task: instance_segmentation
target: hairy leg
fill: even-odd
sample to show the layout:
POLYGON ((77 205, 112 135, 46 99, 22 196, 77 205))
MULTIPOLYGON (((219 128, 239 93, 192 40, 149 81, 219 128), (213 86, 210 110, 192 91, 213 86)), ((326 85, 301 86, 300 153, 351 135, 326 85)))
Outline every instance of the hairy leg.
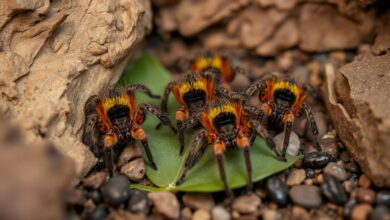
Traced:
POLYGON ((158 169, 156 164, 153 158, 152 152, 151 152, 146 135, 143 129, 138 127, 139 128, 134 128, 131 132, 132 136, 136 139, 141 140, 141 142, 145 150, 145 152, 150 163, 153 169, 156 170, 158 169))
POLYGON ((321 151, 321 147, 318 140, 318 130, 317 125, 315 121, 314 116, 308 104, 307 103, 303 103, 302 107, 305 111, 311 128, 311 130, 315 138, 315 146, 318 151, 321 151))
POLYGON ((157 99, 161 98, 160 95, 153 94, 149 88, 144 85, 140 84, 133 84, 126 88, 127 93, 134 96, 135 92, 142 92, 149 96, 149 97, 157 99))
POLYGON ((141 112, 148 112, 153 115, 157 117, 161 122, 164 125, 168 127, 175 133, 177 132, 176 128, 174 127, 168 117, 166 116, 159 110, 154 106, 149 104, 143 104, 138 108, 141 109, 141 112))

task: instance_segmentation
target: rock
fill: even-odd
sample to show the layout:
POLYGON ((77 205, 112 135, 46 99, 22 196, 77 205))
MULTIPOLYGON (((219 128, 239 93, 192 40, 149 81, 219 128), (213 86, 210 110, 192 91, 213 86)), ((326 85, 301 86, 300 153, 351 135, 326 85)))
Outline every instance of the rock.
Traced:
POLYGON ((376 204, 381 205, 390 206, 390 191, 380 191, 377 193, 376 200, 376 204))
POLYGON ((374 203, 376 195, 374 191, 370 189, 363 188, 359 188, 357 192, 357 197, 358 201, 362 203, 366 203, 370 204, 374 203))
POLYGON ((216 220, 230 220, 231 218, 230 214, 224 207, 220 206, 215 206, 212 210, 212 219, 214 220, 218 219, 216 220))
MULTIPOLYGON (((127 220, 132 219, 141 220, 145 220, 147 219, 144 213, 138 213, 136 214, 120 209, 118 210, 110 210, 110 214, 109 215, 106 219, 120 220, 127 220)), ((153 219, 152 216, 151 218, 153 219)))
MULTIPOLYGON (((300 145, 300 141, 298 135, 294 132, 292 131, 290 134, 289 144, 286 152, 288 155, 295 156, 299 153, 300 145)), ((283 131, 282 133, 280 133, 273 138, 274 142, 275 142, 276 148, 279 152, 282 152, 283 146, 284 136, 285 136, 283 131)))
POLYGON ((351 193, 353 189, 357 187, 357 182, 352 180, 346 180, 348 181, 344 181, 342 184, 344 189, 347 193, 351 193))
POLYGON ((283 0, 257 0, 256 2, 261 6, 265 8, 274 6, 279 9, 282 10, 290 10, 294 8, 294 6, 299 2, 296 0, 285 1, 283 0))
POLYGON ((101 202, 102 198, 101 194, 98 190, 94 190, 92 191, 91 191, 87 193, 87 197, 88 199, 92 199, 92 200, 95 204, 99 204, 101 202))
POLYGON ((125 174, 131 181, 138 182, 143 179, 143 178, 145 174, 145 167, 144 162, 142 158, 138 158, 134 160, 127 163, 121 167, 121 173, 125 174))
POLYGON ((283 219, 281 213, 276 210, 270 209, 265 209, 263 215, 263 219, 266 220, 276 220, 283 219))
POLYGON ((340 181, 343 181, 347 179, 348 178, 348 174, 344 168, 343 166, 339 166, 337 163, 333 162, 331 162, 323 169, 324 174, 331 175, 335 177, 340 181))
POLYGON ((338 154, 337 145, 336 140, 333 138, 321 138, 319 141, 319 143, 321 147, 322 151, 327 153, 333 158, 337 158, 338 154))
POLYGON ((253 213, 257 210, 261 202, 260 198, 257 196, 253 194, 249 195, 243 195, 235 199, 232 205, 232 208, 240 213, 248 214, 253 213))
POLYGON ((372 210, 372 207, 370 205, 366 204, 357 204, 353 209, 351 215, 351 219, 358 220, 363 220, 367 219, 372 210))
POLYGON ((341 14, 337 9, 338 8, 325 4, 308 3, 303 5, 301 12, 300 10, 299 25, 299 30, 300 36, 299 43, 299 47, 304 50, 312 52, 317 52, 333 50, 339 50, 355 48, 371 33, 374 23, 372 13, 365 13, 361 12, 359 15, 360 19, 356 21, 341 14))
MULTIPOLYGON (((314 112, 316 113, 313 113, 315 121, 317 125, 318 133, 318 138, 320 139, 327 131, 327 125, 328 123, 326 121, 325 116, 324 114, 319 112, 314 112)), ((314 140, 315 137, 312 132, 310 125, 306 126, 306 136, 311 139, 314 140)))
POLYGON ((130 190, 130 182, 126 176, 119 175, 111 178, 107 181, 106 181, 102 187, 102 195, 105 201, 112 206, 116 206, 126 201, 130 198, 131 191, 130 190))
POLYGON ((359 182, 358 180, 359 186, 360 186, 364 188, 369 188, 371 185, 371 181, 367 176, 363 174, 363 176, 362 174, 359 178, 359 182))
POLYGON ((181 218, 184 219, 192 219, 193 214, 192 213, 191 209, 188 207, 184 207, 181 211, 181 218))
POLYGON ((139 146, 140 145, 133 144, 135 145, 130 145, 123 149, 118 159, 117 166, 120 167, 132 160, 142 157, 142 152, 139 146))
POLYGON ((358 202, 354 199, 350 199, 344 206, 344 213, 343 211, 344 218, 349 219, 351 218, 352 212, 357 203, 358 202))
POLYGON ((331 160, 331 156, 328 154, 324 152, 320 152, 316 151, 314 152, 306 153, 304 156, 303 161, 303 165, 307 168, 317 169, 321 169, 325 167, 330 161, 331 160))
POLYGON ((147 192, 136 189, 132 190, 131 198, 130 198, 127 209, 134 213, 144 212, 144 213, 148 212, 150 205, 150 203, 148 199, 147 192))
POLYGON ((179 203, 176 197, 173 193, 169 192, 152 192, 148 194, 148 196, 152 203, 155 207, 156 208, 156 212, 170 219, 177 219, 179 216, 179 203))
POLYGON ((305 175, 305 170, 303 169, 293 169, 289 175, 287 179, 287 184, 288 186, 297 185, 301 184, 304 180, 306 176, 305 175))
POLYGON ((375 55, 379 55, 386 52, 389 48, 390 50, 390 13, 388 13, 381 17, 381 19, 377 36, 376 36, 374 44, 372 47, 372 51, 375 55))
POLYGON ((102 207, 99 206, 95 208, 92 212, 87 214, 86 219, 89 220, 104 220, 106 218, 107 214, 108 214, 106 209, 102 207))
POLYGON ((316 174, 315 170, 310 168, 306 168, 305 171, 306 178, 314 178, 316 174))
POLYGON ((284 206, 282 205, 286 205, 288 200, 288 188, 286 184, 279 178, 275 176, 274 176, 267 179, 266 182, 265 186, 268 192, 268 194, 271 198, 274 201, 278 204, 284 206))
POLYGON ((211 194, 203 193, 190 193, 192 194, 186 193, 188 194, 184 194, 182 199, 185 205, 193 209, 203 209, 207 211, 211 211, 211 210, 215 205, 215 203, 211 194))
POLYGON ((308 220, 312 219, 311 218, 311 217, 308 211, 306 211, 306 209, 299 206, 293 206, 291 210, 291 219, 308 220))
MULTIPOLYGON (((75 176, 73 163, 70 158, 63 155, 53 146, 45 141, 26 143, 22 132, 17 126, 8 123, 8 121, 2 118, 0 112, 0 177, 1 181, 0 192, 0 219, 61 219, 65 215, 63 206, 65 194, 71 187, 71 180, 75 176)), ((76 200, 83 202, 84 198, 81 190, 76 196, 76 200)))
POLYGON ((81 143, 80 136, 84 119, 84 104, 91 94, 96 94, 102 88, 114 83, 118 79, 130 57, 130 52, 151 28, 151 7, 149 1, 137 0, 112 1, 108 0, 96 1, 65 1, 55 2, 39 0, 30 1, 24 0, 17 3, 6 1, 0 2, 0 8, 8 10, 0 17, 0 37, 2 41, 0 60, 0 93, 4 95, 0 97, 1 108, 7 109, 8 116, 19 123, 26 132, 26 139, 31 143, 44 137, 52 142, 60 151, 73 159, 76 165, 76 172, 80 178, 86 174, 94 164, 96 160, 91 152, 81 143))
POLYGON ((101 187, 101 186, 106 180, 108 176, 108 173, 104 171, 101 171, 94 173, 86 178, 82 180, 84 187, 88 188, 97 189, 101 187))
POLYGON ((192 217, 192 220, 210 220, 211 218, 211 216, 208 211, 207 211, 203 209, 199 209, 195 211, 192 217))
POLYGON ((326 175, 324 181, 321 186, 321 190, 323 194, 330 201, 339 205, 342 205, 346 203, 348 198, 347 194, 344 191, 342 186, 337 178, 331 175, 326 175))
POLYGON ((351 162, 346 164, 345 166, 346 170, 354 174, 360 175, 362 173, 360 168, 355 162, 351 161, 351 162))
POLYGON ((306 208, 316 208, 320 206, 322 202, 322 201, 319 188, 315 186, 301 185, 296 185, 291 188, 289 192, 289 195, 292 200, 295 204, 300 205, 306 208))
POLYGON ((390 113, 389 115, 390 104, 387 99, 390 95, 389 85, 390 79, 390 54, 379 56, 373 56, 369 54, 358 56, 353 62, 342 67, 336 75, 333 67, 330 63, 326 65, 326 84, 324 88, 325 102, 339 137, 350 153, 355 161, 360 165, 364 174, 368 176, 377 186, 385 186, 390 187, 390 161, 385 158, 390 158, 390 143, 388 139, 390 132, 390 113))
POLYGON ((388 207, 384 206, 377 206, 372 212, 369 219, 372 220, 389 220, 390 218, 390 209, 388 207))

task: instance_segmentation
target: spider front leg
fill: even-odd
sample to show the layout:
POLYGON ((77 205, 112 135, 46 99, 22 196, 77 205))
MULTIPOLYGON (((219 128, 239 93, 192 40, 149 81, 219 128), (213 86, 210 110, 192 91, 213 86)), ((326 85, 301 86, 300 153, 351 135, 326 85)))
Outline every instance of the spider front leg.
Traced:
MULTIPOLYGON (((155 116, 160 120, 162 124, 168 127, 175 133, 177 132, 176 128, 171 124, 171 122, 167 116, 163 115, 164 114, 155 107, 155 106, 148 104, 143 104, 138 108, 141 110, 141 114, 142 113, 146 111, 155 116)), ((138 112, 137 113, 138 115, 138 112)))
MULTIPOLYGON (((174 84, 174 82, 170 82, 166 87, 164 91, 164 93, 162 97, 161 105, 160 106, 161 110, 163 113, 167 113, 167 104, 169 96, 169 95, 171 92, 173 88, 174 84)), ((161 122, 157 124, 156 129, 159 129, 161 127, 162 123, 161 122)))
POLYGON ((269 148, 273 151, 274 151, 278 158, 280 158, 280 156, 276 149, 276 146, 272 138, 268 133, 266 129, 257 121, 252 120, 252 125, 257 135, 263 138, 266 142, 269 148))
POLYGON ((158 169, 156 164, 153 158, 146 135, 143 129, 138 127, 136 127, 132 129, 131 134, 135 139, 141 140, 141 142, 145 150, 145 152, 150 163, 153 169, 156 170, 158 169))
POLYGON ((311 128, 311 130, 315 138, 315 146, 318 151, 322 151, 321 147, 318 140, 318 130, 317 125, 315 121, 314 116, 308 104, 303 102, 302 107, 305 111, 311 128))
POLYGON ((237 92, 232 91, 224 87, 219 87, 215 90, 217 94, 220 97, 226 98, 232 100, 238 100, 243 101, 243 98, 241 94, 237 92))
POLYGON ((223 182, 224 188, 225 188, 225 192, 227 196, 228 201, 231 202, 233 199, 233 192, 229 186, 228 183, 227 179, 226 174, 224 163, 224 158, 223 154, 225 150, 225 143, 222 141, 218 140, 218 141, 214 143, 214 153, 217 160, 220 177, 223 182))
POLYGON ((179 154, 182 155, 184 150, 184 133, 183 122, 187 120, 189 115, 188 111, 181 107, 176 113, 176 120, 178 132, 178 140, 179 138, 180 147, 179 154))
POLYGON ((248 177, 247 190, 248 192, 252 192, 253 187, 252 172, 252 165, 250 155, 250 141, 248 137, 241 135, 235 139, 238 147, 243 150, 243 154, 244 156, 247 173, 248 177))
POLYGON ((176 185, 181 185, 186 177, 187 173, 194 165, 204 153, 208 145, 208 136, 206 132, 202 130, 203 131, 198 132, 192 143, 191 149, 187 157, 184 165, 184 169, 181 176, 180 177, 176 183, 176 185), (199 144, 200 144, 200 146, 198 150, 197 147, 199 144))
POLYGON ((142 92, 146 94, 147 95, 152 98, 157 99, 161 98, 160 95, 153 94, 149 88, 144 85, 140 84, 134 84, 127 87, 127 91, 128 93, 133 95, 136 92, 142 92))
POLYGON ((116 134, 112 131, 110 131, 105 135, 104 140, 104 154, 106 166, 111 176, 112 176, 115 170, 113 169, 115 169, 113 157, 113 146, 118 142, 118 138, 116 134))
POLYGON ((290 136, 294 119, 295 118, 293 114, 292 113, 288 113, 290 114, 285 115, 283 119, 285 122, 285 131, 283 143, 283 148, 281 157, 280 158, 279 156, 280 160, 287 161, 286 158, 286 153, 289 143, 290 136))
MULTIPOLYGON (((250 114, 251 115, 255 116, 256 120, 257 120, 261 123, 263 120, 264 116, 266 112, 265 111, 263 106, 261 110, 260 110, 256 107, 252 105, 247 104, 244 106, 244 110, 250 114)), ((262 104, 265 105, 267 104, 262 104)))
POLYGON ((85 145, 89 146, 96 157, 100 156, 99 155, 100 147, 101 147, 99 143, 99 116, 97 112, 96 111, 96 106, 98 101, 98 97, 95 95, 89 98, 84 106, 85 120, 83 127, 82 141, 85 145))

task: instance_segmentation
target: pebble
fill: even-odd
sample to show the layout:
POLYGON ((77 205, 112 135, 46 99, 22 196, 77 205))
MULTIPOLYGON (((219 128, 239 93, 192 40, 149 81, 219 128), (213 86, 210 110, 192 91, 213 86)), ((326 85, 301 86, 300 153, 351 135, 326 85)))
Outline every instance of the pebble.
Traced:
POLYGON ((292 130, 299 136, 304 136, 306 131, 307 122, 307 118, 305 117, 299 117, 299 118, 295 120, 293 124, 293 128, 292 130))
POLYGON ((360 176, 359 181, 358 180, 359 186, 360 186, 364 188, 369 188, 371 185, 371 180, 364 174, 360 176))
POLYGON ((374 203, 376 195, 374 191, 368 188, 359 188, 357 192, 357 198, 359 202, 363 203, 367 203, 371 204, 374 203))
POLYGON ((266 182, 265 186, 271 199, 277 203, 278 204, 283 206, 287 204, 288 198, 288 188, 286 184, 279 178, 275 176, 272 176, 266 180, 266 182))
POLYGON ((233 201, 232 208, 237 211, 241 213, 251 213, 255 212, 258 208, 261 202, 260 198, 254 194, 250 194, 252 195, 244 195, 240 196, 233 201))
POLYGON ((306 168, 305 170, 306 178, 314 178, 316 174, 315 170, 310 168, 306 168))
POLYGON ((247 76, 246 76, 243 74, 236 74, 236 76, 235 76, 233 81, 229 84, 234 88, 245 88, 249 86, 251 82, 250 81, 247 76))
POLYGON ((371 212, 372 211, 372 207, 370 205, 366 204, 357 204, 353 209, 351 215, 351 219, 356 220, 363 220, 367 219, 367 218, 371 212))
MULTIPOLYGON (((327 123, 325 119, 325 115, 324 114, 319 112, 314 112, 316 113, 313 113, 315 121, 317 125, 318 133, 318 138, 321 138, 327 131, 327 123)), ((313 134, 310 126, 306 126, 306 135, 309 139, 313 140, 315 137, 313 134)))
POLYGON ((315 208, 320 206, 322 202, 322 201, 319 188, 315 186, 301 185, 296 185, 291 188, 289 192, 289 195, 292 200, 295 204, 300 205, 306 208, 315 208))
POLYGON ((130 146, 130 145, 123 150, 118 159, 118 163, 117 163, 119 167, 123 166, 126 163, 136 158, 138 158, 142 157, 142 152, 139 146, 138 145, 134 145, 130 146))
POLYGON ((88 198, 93 200, 95 204, 96 204, 100 203, 101 199, 101 195, 99 191, 98 190, 95 190, 88 192, 87 197, 88 198))
POLYGON ((108 173, 104 171, 99 171, 89 176, 81 181, 83 182, 83 186, 87 188, 98 189, 99 189, 106 180, 108 176, 108 173))
POLYGON ((134 213, 145 212, 149 211, 150 203, 147 196, 147 192, 136 189, 134 189, 133 191, 132 189, 132 194, 128 204, 128 210, 134 213))
POLYGON ((353 208, 356 206, 357 202, 355 199, 353 199, 349 200, 344 206, 344 208, 343 212, 344 218, 349 219, 350 219, 350 216, 351 218, 353 208))
POLYGON ((390 209, 388 207, 384 206, 377 206, 372 212, 369 219, 372 220, 390 220, 390 209))
POLYGON ((357 182, 352 180, 346 180, 348 181, 344 181, 342 184, 344 189, 347 193, 351 193, 353 189, 357 186, 357 182))
POLYGON ((353 161, 351 162, 346 164, 345 166, 346 170, 352 173, 360 175, 361 174, 361 170, 359 166, 354 162, 353 161))
POLYGON ((319 143, 321 147, 322 151, 328 153, 332 158, 336 158, 338 155, 337 144, 335 139, 333 138, 323 138, 319 140, 319 143))
POLYGON ((293 206, 291 210, 291 217, 289 218, 293 219, 306 220, 310 220, 311 218, 309 212, 305 209, 299 206, 293 206))
POLYGON ((147 195, 155 207, 157 212, 170 219, 175 219, 179 217, 180 212, 179 207, 179 203, 174 193, 168 192, 152 192, 147 195))
POLYGON ((292 77, 297 84, 302 85, 308 82, 309 77, 309 73, 307 68, 303 66, 296 66, 293 70, 291 74, 292 77))
POLYGON ((350 161, 351 161, 351 157, 348 151, 344 151, 340 153, 340 157, 341 161, 344 161, 342 162, 346 163, 350 161))
POLYGON ((314 183, 313 179, 306 179, 304 182, 305 185, 313 185, 314 183))
POLYGON ((301 184, 304 180, 306 176, 305 174, 305 170, 303 169, 296 169, 292 170, 287 179, 287 184, 288 186, 297 185, 301 184))
POLYGON ((341 166, 334 162, 331 162, 325 167, 323 172, 328 175, 331 175, 335 177, 340 181, 343 181, 347 179, 348 178, 348 174, 346 170, 345 170, 343 166, 341 166))
POLYGON ((323 183, 324 179, 324 175, 321 173, 317 175, 315 179, 315 183, 318 184, 318 185, 323 183))
POLYGON ((339 205, 344 205, 347 201, 348 197, 343 188, 341 184, 337 178, 331 175, 326 175, 323 183, 321 186, 322 194, 330 201, 339 205))
MULTIPOLYGON (((287 148, 286 153, 289 155, 294 156, 298 155, 300 148, 300 141, 298 135, 294 132, 292 131, 290 134, 288 147, 287 148)), ((284 132, 277 134, 273 139, 275 143, 276 147, 276 149, 280 152, 282 152, 283 146, 284 136, 284 132)))
POLYGON ((89 220, 104 220, 106 218, 107 214, 107 210, 105 208, 101 207, 96 207, 91 213, 87 214, 86 219, 89 220))
POLYGON ((97 170, 101 170, 106 168, 105 161, 104 157, 99 157, 97 161, 93 168, 93 169, 97 170))
POLYGON ((263 220, 279 220, 283 219, 283 217, 281 213, 276 210, 272 209, 268 209, 268 208, 264 210, 263 216, 263 220))
POLYGON ((303 160, 303 164, 306 168, 321 169, 325 167, 330 161, 331 160, 331 156, 328 153, 315 151, 316 152, 306 153, 304 156, 303 160))
POLYGON ((215 220, 230 220, 231 218, 230 214, 224 207, 220 206, 215 206, 212 210, 212 219, 215 220))
POLYGON ((190 208, 188 207, 184 207, 181 211, 181 218, 184 219, 191 219, 192 217, 192 212, 190 208))
POLYGON ((102 195, 105 201, 111 205, 114 206, 118 205, 128 200, 130 196, 131 191, 130 190, 130 182, 126 176, 119 175, 111 178, 104 183, 102 187, 102 195))
POLYGON ((120 171, 128 177, 131 181, 138 182, 143 179, 143 178, 145 174, 145 167, 144 162, 142 158, 138 158, 136 159, 131 161, 127 163, 122 166, 120 171))
POLYGON ((211 210, 215 205, 215 203, 211 194, 205 193, 188 193, 183 195, 183 201, 185 205, 193 209, 203 209, 207 211, 211 211, 211 210))
POLYGON ((381 191, 377 193, 376 200, 376 204, 381 205, 383 205, 390 206, 390 191, 381 191))
POLYGON ((210 220, 211 218, 211 216, 209 212, 203 209, 199 209, 197 210, 193 213, 192 220, 210 220))

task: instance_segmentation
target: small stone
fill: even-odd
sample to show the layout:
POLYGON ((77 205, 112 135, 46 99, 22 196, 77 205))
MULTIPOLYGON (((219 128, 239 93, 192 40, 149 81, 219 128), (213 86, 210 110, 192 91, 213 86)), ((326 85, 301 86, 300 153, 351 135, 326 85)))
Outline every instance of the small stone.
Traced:
POLYGON ((125 174, 131 181, 138 182, 143 179, 143 178, 145 174, 145 167, 144 162, 142 158, 138 158, 136 159, 131 161, 127 163, 121 167, 121 173, 125 174))
POLYGON ((291 188, 289 192, 290 197, 295 204, 300 205, 306 208, 315 208, 320 206, 322 202, 322 201, 319 188, 315 186, 300 185, 296 185, 291 188))
POLYGON ((173 193, 169 192, 152 192, 147 195, 155 207, 157 212, 170 219, 174 219, 178 218, 180 213, 179 210, 179 203, 176 197, 173 193))
MULTIPOLYGON (((288 155, 295 156, 299 153, 300 145, 300 141, 298 135, 294 132, 293 131, 290 133, 290 137, 288 146, 286 152, 288 155)), ((282 152, 283 148, 284 134, 284 132, 282 132, 275 136, 273 140, 274 140, 276 147, 276 149, 280 152, 282 152)))
POLYGON ((86 200, 85 195, 83 191, 84 190, 78 189, 73 189, 68 192, 67 193, 65 199, 66 203, 73 205, 82 205, 85 201, 86 200))
POLYGON ((101 195, 99 191, 98 190, 94 190, 89 192, 88 191, 87 198, 88 198, 93 200, 95 204, 99 204, 101 201, 101 195))
POLYGON ((364 188, 369 188, 371 185, 371 180, 364 174, 360 176, 359 181, 359 186, 363 187, 364 188))
POLYGON ((304 182, 305 185, 313 185, 314 183, 313 179, 306 179, 304 182))
POLYGON ((390 191, 381 191, 377 193, 376 202, 376 204, 381 205, 390 206, 390 191))
POLYGON ((297 185, 301 184, 304 180, 306 176, 305 175, 305 170, 303 169, 294 169, 289 175, 287 179, 287 184, 288 186, 297 185))
POLYGON ((315 183, 318 184, 322 184, 324 180, 324 177, 322 173, 321 173, 317 175, 315 179, 315 183))
POLYGON ((291 212, 291 219, 308 220, 312 219, 311 218, 311 217, 308 211, 305 209, 299 206, 293 206, 291 212))
POLYGON ((359 175, 361 174, 361 170, 359 166, 353 161, 350 162, 345 165, 346 170, 352 173, 359 175))
POLYGON ((128 204, 128 210, 134 213, 145 212, 149 211, 150 203, 147 196, 147 192, 136 189, 134 189, 133 191, 132 189, 132 194, 128 204))
POLYGON ((306 168, 321 169, 325 167, 330 161, 331 160, 331 156, 328 153, 315 151, 316 152, 306 153, 304 156, 303 160, 303 164, 306 168))
POLYGON ((299 136, 304 136, 306 131, 307 122, 307 118, 305 117, 300 117, 296 119, 293 124, 293 128, 292 130, 299 136))
POLYGON ((282 206, 287 204, 288 198, 288 188, 286 184, 279 178, 275 176, 272 176, 266 180, 266 182, 265 186, 271 199, 277 203, 277 204, 282 205, 282 206))
POLYGON ((331 162, 325 167, 323 172, 328 175, 331 175, 335 177, 340 181, 343 181, 347 179, 348 178, 348 174, 344 168, 345 167, 341 166, 334 162, 331 162))
POLYGON ((106 218, 107 214, 107 210, 105 208, 101 207, 96 207, 91 213, 87 214, 86 219, 89 220, 104 220, 106 218))
POLYGON ((232 205, 232 208, 238 212, 247 214, 248 213, 252 213, 256 211, 261 202, 260 198, 257 196, 253 194, 251 195, 243 195, 235 199, 232 205))
POLYGON ((106 181, 102 187, 102 195, 105 201, 112 206, 115 206, 120 204, 128 200, 130 196, 131 191, 130 190, 130 182, 126 176, 119 175, 113 177, 106 181))
POLYGON ((351 156, 349 152, 345 150, 346 151, 341 152, 340 155, 340 159, 345 163, 349 162, 350 160, 351 162, 351 156))
POLYGON ((335 177, 331 175, 326 175, 323 183, 321 186, 322 194, 330 201, 339 205, 342 205, 346 203, 348 198, 346 193, 345 193, 341 184, 336 177, 335 177))
POLYGON ((367 218, 371 212, 372 211, 372 207, 370 205, 366 204, 357 204, 353 209, 351 215, 351 219, 356 220, 363 220, 367 219, 367 218))
POLYGON ((184 207, 181 212, 181 217, 184 219, 191 219, 192 217, 192 212, 190 208, 188 207, 184 207))
POLYGON ((211 211, 211 210, 215 205, 215 203, 211 194, 205 193, 188 193, 183 195, 183 201, 185 205, 193 209, 203 209, 207 211, 211 211))
POLYGON ((99 171, 89 176, 81 181, 83 182, 83 186, 87 188, 97 189, 101 187, 101 186, 106 180, 108 176, 108 173, 104 171, 99 171))
POLYGON ((235 78, 234 79, 230 84, 233 88, 238 88, 240 89, 248 87, 250 85, 250 81, 247 76, 246 76, 243 74, 236 74, 235 78))
POLYGON ((344 181, 342 184, 344 189, 347 193, 351 193, 353 189, 357 186, 357 182, 352 180, 346 180, 348 181, 344 181))
POLYGON ((284 219, 281 217, 283 217, 281 213, 280 214, 277 210, 269 209, 268 208, 264 210, 263 216, 263 220, 279 220, 284 219))
POLYGON ((192 217, 192 220, 210 220, 211 218, 211 217, 208 211, 207 211, 203 209, 199 209, 195 211, 192 217))
POLYGON ((119 167, 123 166, 126 163, 132 160, 137 158, 141 158, 142 156, 142 152, 139 146, 137 145, 130 145, 123 149, 123 150, 120 155, 118 159, 118 163, 117 163, 119 167))
POLYGON ((343 51, 335 51, 330 53, 330 58, 340 62, 342 63, 346 61, 346 53, 343 51))
MULTIPOLYGON (((318 137, 321 138, 327 131, 327 123, 325 119, 325 115, 323 113, 315 112, 317 113, 312 113, 314 114, 314 118, 317 125, 318 133, 318 137)), ((315 138, 310 127, 311 126, 306 126, 306 136, 312 140, 315 138)))
POLYGON ((215 206, 212 210, 212 219, 215 220, 230 220, 231 218, 230 214, 224 207, 220 206, 215 206))
POLYGON ((372 220, 390 220, 390 209, 388 207, 384 206, 377 206, 372 212, 369 219, 372 220))
POLYGON ((306 178, 314 178, 316 174, 314 169, 308 168, 305 169, 306 178))
POLYGON ((374 191, 368 188, 359 188, 357 192, 357 198, 359 202, 363 203, 367 203, 372 204, 375 200, 376 195, 374 191))
POLYGON ((357 202, 355 199, 351 199, 344 205, 344 209, 343 214, 345 219, 350 219, 350 218, 352 214, 353 208, 356 206, 357 202))
POLYGON ((323 138, 319 140, 319 143, 321 147, 322 151, 327 153, 333 158, 337 158, 338 154, 337 145, 336 140, 333 138, 323 138))

